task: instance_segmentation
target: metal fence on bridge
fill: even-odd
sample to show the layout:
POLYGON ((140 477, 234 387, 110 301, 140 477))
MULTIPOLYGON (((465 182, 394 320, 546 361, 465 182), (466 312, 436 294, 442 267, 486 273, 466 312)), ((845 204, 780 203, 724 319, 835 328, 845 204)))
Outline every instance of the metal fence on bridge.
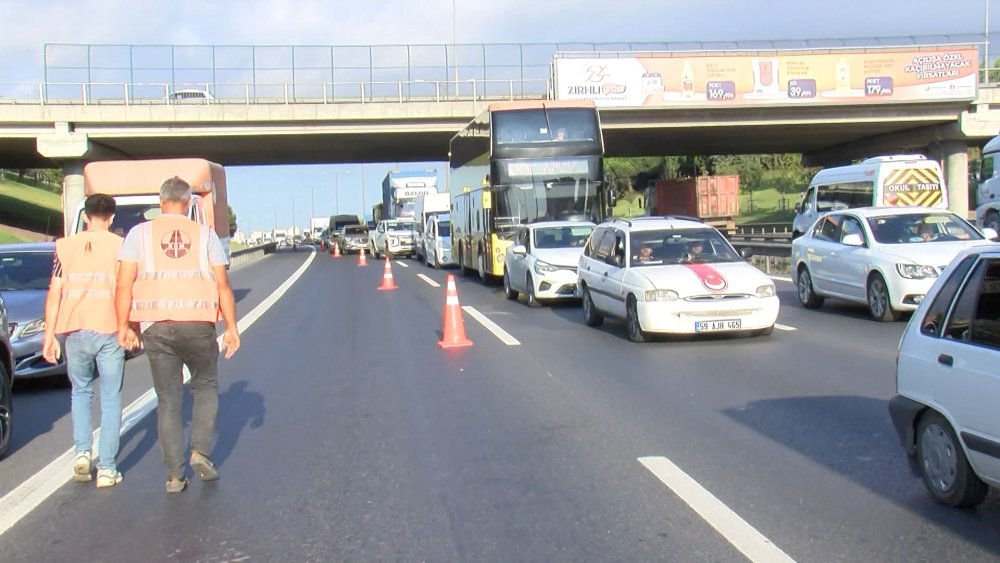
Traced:
MULTIPOLYGON (((437 101, 461 99, 496 99, 543 98, 551 95, 551 64, 555 57, 583 53, 768 53, 798 51, 856 51, 952 45, 978 45, 984 52, 987 46, 980 34, 905 37, 691 42, 641 42, 340 46, 286 46, 50 44, 45 46, 43 81, 30 83, 0 83, 0 103, 51 104, 283 103, 336 103, 437 101)), ((981 83, 1000 83, 1000 69, 982 70, 981 83)))

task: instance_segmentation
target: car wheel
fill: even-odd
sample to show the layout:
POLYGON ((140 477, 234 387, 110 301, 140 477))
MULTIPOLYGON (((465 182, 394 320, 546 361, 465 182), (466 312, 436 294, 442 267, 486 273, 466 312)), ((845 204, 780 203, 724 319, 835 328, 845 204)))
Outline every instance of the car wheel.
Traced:
POLYGON ((435 269, 441 269, 442 267, 439 259, 439 255, 435 251, 432 267, 435 269))
POLYGON ((3 458, 6 454, 11 442, 13 410, 12 397, 12 379, 5 366, 0 363, 0 458, 3 458))
POLYGON ((989 211, 984 218, 984 222, 983 226, 986 228, 990 228, 995 231, 1000 232, 1000 214, 996 211, 989 211))
POLYGON ((637 343, 648 342, 648 335, 642 330, 637 310, 637 302, 634 296, 629 295, 627 302, 626 323, 628 336, 631 341, 637 343))
POLYGON ((985 497, 988 491, 988 486, 975 475, 951 426, 943 416, 936 412, 930 411, 920 421, 917 432, 917 458, 921 476, 928 490, 935 499, 943 504, 955 507, 969 507, 979 504, 985 497))
POLYGON ((867 292, 868 302, 871 315, 876 320, 882 322, 893 322, 899 320, 901 314, 892 308, 889 294, 885 280, 878 274, 874 274, 869 281, 867 292))
POLYGON ((797 277, 797 289, 799 300, 803 307, 811 309, 821 307, 825 299, 815 293, 809 272, 806 266, 802 266, 797 277))
POLYGON ((533 280, 530 274, 527 274, 525 281, 526 285, 528 307, 539 307, 541 304, 537 297, 536 297, 533 280))
POLYGON ((600 326, 604 322, 604 317, 599 313, 597 311, 594 304, 588 287, 584 286, 582 293, 582 305, 584 316, 584 320, 586 325, 594 327, 600 326))
POLYGON ((484 283, 487 281, 485 269, 485 259, 482 253, 477 253, 477 271, 480 278, 484 283))
POLYGON ((510 284, 510 280, 509 273, 505 270, 503 281, 505 295, 508 300, 517 300, 519 294, 517 291, 513 290, 510 284))

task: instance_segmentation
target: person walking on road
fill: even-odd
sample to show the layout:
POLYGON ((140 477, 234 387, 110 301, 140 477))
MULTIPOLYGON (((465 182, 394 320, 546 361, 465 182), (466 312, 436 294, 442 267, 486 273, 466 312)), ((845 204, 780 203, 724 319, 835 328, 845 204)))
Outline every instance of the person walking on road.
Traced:
POLYGON ((158 399, 157 416, 158 435, 167 475, 166 489, 168 493, 181 493, 188 484, 184 466, 185 443, 182 416, 184 393, 182 370, 185 365, 190 370, 193 401, 190 465, 203 481, 213 481, 219 476, 211 457, 218 407, 218 366, 219 346, 216 339, 216 325, 220 312, 226 326, 222 342, 226 358, 231 358, 240 346, 234 297, 226 271, 226 257, 220 240, 213 230, 188 218, 192 190, 185 180, 175 177, 164 182, 160 189, 161 216, 136 226, 127 234, 121 250, 116 300, 120 342, 127 342, 130 337, 129 321, 140 323, 142 345, 149 360, 154 388, 158 399))
POLYGON ((108 231, 116 209, 115 201, 110 195, 94 194, 85 199, 84 214, 87 230, 57 241, 52 276, 45 306, 45 326, 43 357, 50 363, 58 363, 63 351, 56 334, 65 335, 65 349, 67 372, 71 385, 71 412, 75 449, 74 480, 84 482, 92 481, 92 442, 91 405, 94 393, 95 365, 99 374, 101 409, 101 429, 98 442, 97 479, 96 486, 101 488, 114 486, 122 480, 115 458, 119 449, 122 407, 121 396, 126 347, 133 348, 139 346, 134 333, 119 341, 114 299, 118 266, 118 256, 123 238, 108 231))

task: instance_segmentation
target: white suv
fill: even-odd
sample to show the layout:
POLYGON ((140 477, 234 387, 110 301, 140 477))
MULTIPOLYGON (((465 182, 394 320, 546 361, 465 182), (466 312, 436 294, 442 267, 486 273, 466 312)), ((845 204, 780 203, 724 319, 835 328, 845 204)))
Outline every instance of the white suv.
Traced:
POLYGON ((682 334, 749 331, 759 334, 771 334, 778 314, 779 303, 773 281, 745 260, 715 228, 690 218, 668 217, 646 217, 629 220, 611 220, 600 225, 592 234, 580 258, 577 283, 582 302, 585 321, 590 326, 599 326, 606 315, 625 319, 630 340, 643 343, 651 333, 682 334))
POLYGON ((369 242, 369 251, 372 256, 379 258, 386 254, 390 254, 394 256, 403 255, 411 255, 413 251, 413 242, 412 223, 407 219, 391 219, 379 221, 374 231, 370 233, 369 242))
POLYGON ((890 401, 889 412, 913 470, 921 476, 928 490, 937 501, 950 506, 967 507, 981 503, 988 491, 988 484, 1000 488, 1000 371, 996 370, 1000 362, 1000 245, 965 250, 949 264, 909 322, 899 345, 896 380, 897 396, 890 401))

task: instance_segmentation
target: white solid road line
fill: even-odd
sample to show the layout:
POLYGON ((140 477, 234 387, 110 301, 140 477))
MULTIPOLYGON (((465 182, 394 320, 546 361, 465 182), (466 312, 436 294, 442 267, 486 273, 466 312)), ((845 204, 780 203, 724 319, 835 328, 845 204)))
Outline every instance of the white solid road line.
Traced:
POLYGON ((440 284, 434 280, 424 274, 420 273, 422 274, 417 274, 417 278, 418 277, 426 282, 426 283, 435 288, 440 287, 440 284))
POLYGON ((775 276, 769 276, 770 278, 774 280, 779 281, 790 283, 794 283, 792 279, 790 278, 775 276))
POLYGON ((775 323, 774 328, 779 330, 786 331, 795 331, 798 329, 796 328, 791 326, 775 323))
POLYGON ((509 346, 516 346, 521 344, 519 341, 480 312, 471 306, 462 306, 462 309, 495 335, 504 343, 509 346))
MULTIPOLYGON (((74 448, 70 448, 34 475, 0 499, 0 534, 1 536, 72 478, 72 463, 75 456, 74 448)), ((279 300, 302 275, 315 258, 316 253, 314 249, 303 264, 267 298, 238 321, 238 329, 241 334, 248 328, 279 300)), ((121 435, 125 434, 156 407, 156 396, 154 390, 150 389, 124 409, 121 431, 121 435)), ((190 372, 184 367, 184 383, 190 380, 190 372)), ((99 427, 94 434, 95 442, 99 437, 99 427)), ((222 335, 217 340, 221 347, 222 335)))
POLYGON ((409 268, 410 267, 406 262, 398 261, 394 261, 394 263, 400 266, 405 268, 409 268))
POLYGON ((793 562, 794 560, 682 470, 665 457, 638 457, 641 463, 693 509, 728 541, 750 560, 756 562, 793 562))

